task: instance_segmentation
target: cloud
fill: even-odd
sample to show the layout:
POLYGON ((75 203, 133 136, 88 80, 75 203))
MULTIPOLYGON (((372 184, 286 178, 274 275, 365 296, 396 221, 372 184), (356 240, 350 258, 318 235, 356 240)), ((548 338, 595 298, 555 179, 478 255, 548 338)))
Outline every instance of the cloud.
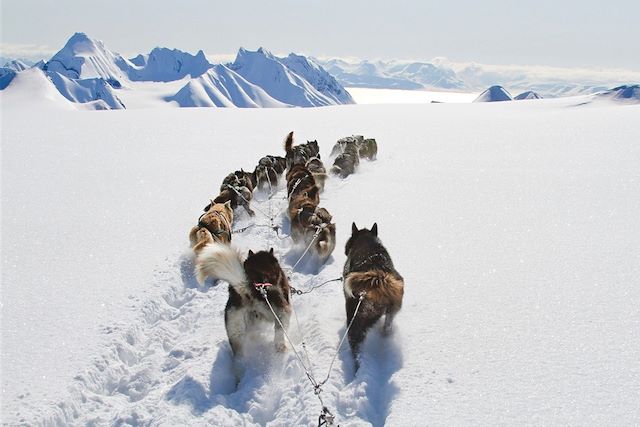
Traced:
POLYGON ((5 43, 0 43, 0 56, 4 57, 37 60, 50 58, 57 50, 45 45, 27 44, 5 43))

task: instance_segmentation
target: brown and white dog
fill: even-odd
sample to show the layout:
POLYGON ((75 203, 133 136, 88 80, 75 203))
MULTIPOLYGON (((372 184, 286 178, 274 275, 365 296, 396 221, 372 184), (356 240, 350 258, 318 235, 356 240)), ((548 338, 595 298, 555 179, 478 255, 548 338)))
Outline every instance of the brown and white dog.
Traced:
POLYGON ((202 250, 205 245, 214 241, 229 244, 231 240, 231 229, 233 221, 233 211, 230 200, 224 203, 214 203, 213 201, 208 205, 204 214, 202 214, 198 220, 198 224, 192 228, 189 234, 192 249, 197 253, 202 250))
POLYGON ((359 366, 359 352, 360 346, 370 328, 384 315, 385 319, 383 329, 383 334, 388 334, 391 330, 393 318, 401 308, 404 290, 404 281, 401 275, 395 269, 390 256, 378 238, 378 230, 376 222, 370 230, 366 229, 359 230, 353 222, 351 236, 345 245, 345 252, 347 256, 343 271, 347 326, 353 317, 353 323, 347 334, 357 370, 359 366), (355 312, 361 293, 365 294, 359 310, 355 312))
POLYGON ((251 249, 244 261, 238 251, 228 245, 213 243, 204 247, 196 259, 196 276, 199 283, 203 283, 208 276, 229 282, 229 297, 225 310, 225 327, 234 356, 243 356, 243 339, 255 320, 259 320, 274 323, 274 341, 276 352, 286 352, 284 330, 275 319, 259 289, 261 285, 265 289, 268 300, 284 328, 288 328, 291 311, 289 298, 290 290, 287 278, 274 255, 273 250, 254 253, 251 249))

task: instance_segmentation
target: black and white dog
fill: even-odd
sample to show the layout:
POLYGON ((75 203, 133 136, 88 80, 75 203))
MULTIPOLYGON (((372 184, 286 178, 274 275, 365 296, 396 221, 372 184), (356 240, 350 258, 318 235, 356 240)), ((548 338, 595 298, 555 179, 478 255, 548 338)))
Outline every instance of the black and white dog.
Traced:
POLYGON ((287 278, 274 255, 273 250, 254 252, 250 250, 244 262, 239 252, 228 245, 213 243, 204 247, 196 258, 196 274, 198 282, 202 284, 208 276, 229 282, 229 297, 225 310, 225 327, 234 356, 241 356, 243 352, 243 339, 252 323, 258 320, 274 323, 274 343, 277 352, 284 352, 286 348, 283 329, 274 317, 261 292, 261 287, 265 290, 269 302, 284 328, 288 328, 291 311, 289 298, 290 290, 287 278))

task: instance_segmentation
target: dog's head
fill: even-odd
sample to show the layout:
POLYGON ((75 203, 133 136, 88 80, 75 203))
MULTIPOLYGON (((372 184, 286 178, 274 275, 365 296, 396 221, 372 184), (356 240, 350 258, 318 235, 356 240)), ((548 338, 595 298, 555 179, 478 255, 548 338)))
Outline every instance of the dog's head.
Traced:
POLYGON ((370 230, 365 228, 359 230, 354 221, 352 224, 352 233, 345 246, 345 254, 348 256, 351 251, 356 245, 365 244, 368 242, 373 242, 377 240, 378 232, 377 223, 374 223, 370 230))
POLYGON ((311 154, 311 156, 315 156, 319 157, 319 146, 317 140, 312 140, 314 141, 307 141, 307 145, 311 154))
POLYGON ((260 251, 255 253, 251 250, 249 250, 247 259, 244 262, 244 269, 250 284, 263 283, 268 283, 275 285, 280 282, 283 273, 277 260, 274 255, 274 251, 272 247, 269 251, 260 251))

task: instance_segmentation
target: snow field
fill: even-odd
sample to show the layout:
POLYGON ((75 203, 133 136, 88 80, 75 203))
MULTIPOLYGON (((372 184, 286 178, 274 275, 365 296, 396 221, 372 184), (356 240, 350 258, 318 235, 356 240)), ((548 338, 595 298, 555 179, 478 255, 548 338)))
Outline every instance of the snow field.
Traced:
MULTIPOLYGON (((639 325, 640 234, 636 226, 640 203, 638 107, 601 104, 578 108, 572 99, 516 103, 439 105, 363 105, 308 109, 260 110, 188 109, 102 112, 52 111, 42 115, 3 110, 2 195, 2 419, 5 424, 226 425, 305 425, 317 422, 318 401, 292 353, 274 355, 271 330, 255 339, 255 361, 235 391, 222 315, 227 293, 223 286, 196 288, 187 233, 227 172, 243 166, 248 171, 263 154, 282 154, 282 138, 293 128, 299 141, 318 139, 324 160, 337 138, 354 133, 375 136, 379 145, 378 161, 361 163, 359 172, 344 181, 330 179, 320 200, 337 222, 337 246, 332 258, 316 276, 309 268, 294 274, 293 286, 339 277, 344 259, 343 249, 352 220, 361 228, 378 221, 380 236, 407 285, 394 336, 383 340, 375 329, 367 338, 361 370, 354 377, 349 349, 342 350, 322 397, 342 425, 636 424, 640 418, 639 325)), ((317 377, 325 373, 345 325, 343 298, 339 282, 293 298, 317 377)), ((273 244, 285 267, 296 261, 287 240, 281 241, 266 227, 253 228, 233 240, 243 248, 266 249, 273 244)), ((235 228, 250 223, 239 210, 235 228)), ((292 339, 301 339, 292 321, 292 339)))

